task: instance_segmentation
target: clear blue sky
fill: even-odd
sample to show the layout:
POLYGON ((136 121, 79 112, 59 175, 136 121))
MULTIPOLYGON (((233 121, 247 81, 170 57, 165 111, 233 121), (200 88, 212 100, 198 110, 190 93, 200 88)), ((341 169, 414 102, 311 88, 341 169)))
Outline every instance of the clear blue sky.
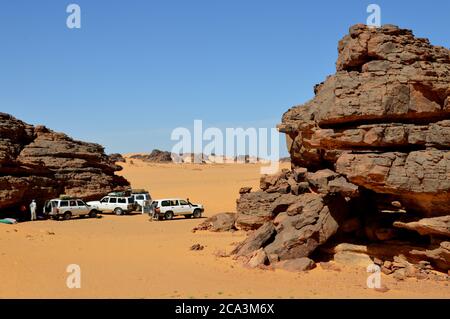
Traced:
POLYGON ((390 23, 413 29, 416 35, 429 38, 433 44, 450 47, 450 0, 410 1, 348 1, 183 0, 135 1, 94 0, 52 1, 48 0, 30 1, 0 1, 0 109, 32 124, 43 124, 79 139, 102 143, 109 152, 130 152, 149 151, 154 148, 170 149, 174 143, 170 139, 171 130, 178 126, 191 127, 194 119, 202 119, 205 126, 230 127, 268 127, 276 125, 285 111, 291 106, 305 102, 313 96, 313 85, 324 80, 327 75, 334 73, 338 39, 347 33, 349 26, 367 21, 367 4, 376 3, 382 7, 382 24, 390 23), (66 27, 66 8, 69 3, 78 3, 82 11, 82 29, 72 31, 66 27))

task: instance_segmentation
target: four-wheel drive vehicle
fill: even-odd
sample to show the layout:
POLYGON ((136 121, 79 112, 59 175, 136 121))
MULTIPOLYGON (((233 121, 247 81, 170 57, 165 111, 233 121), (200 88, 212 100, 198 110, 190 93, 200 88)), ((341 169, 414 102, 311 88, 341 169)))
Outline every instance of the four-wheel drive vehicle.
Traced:
POLYGON ((126 214, 133 211, 136 211, 137 207, 133 197, 110 196, 106 196, 99 201, 92 201, 88 202, 88 205, 91 206, 102 213, 109 213, 113 212, 117 215, 121 215, 126 214))
POLYGON ((94 219, 97 215, 97 211, 95 208, 88 205, 83 201, 79 199, 73 198, 69 199, 53 199, 46 202, 44 206, 44 215, 45 215, 56 220, 61 217, 65 220, 68 220, 74 217, 78 216, 83 217, 88 216, 94 219))
POLYGON ((152 202, 152 198, 148 191, 142 190, 132 190, 131 192, 131 196, 133 197, 135 202, 137 205, 137 210, 140 211, 141 211, 143 207, 145 207, 150 206, 150 205, 152 202))
POLYGON ((155 210, 155 216, 159 219, 163 218, 169 220, 176 216, 183 215, 187 218, 195 217, 199 219, 204 211, 203 205, 195 204, 191 203, 187 200, 175 198, 172 199, 165 199, 155 200, 152 204, 155 210))

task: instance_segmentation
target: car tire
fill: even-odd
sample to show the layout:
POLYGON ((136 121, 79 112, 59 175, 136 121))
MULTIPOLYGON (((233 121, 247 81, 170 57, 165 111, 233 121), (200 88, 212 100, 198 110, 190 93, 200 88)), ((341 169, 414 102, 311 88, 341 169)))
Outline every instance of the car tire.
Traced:
POLYGON ((124 211, 120 208, 116 208, 114 211, 115 214, 118 215, 123 215, 124 213, 124 211))
POLYGON ((71 212, 67 212, 63 214, 63 220, 70 220, 72 216, 71 212))
POLYGON ((183 216, 187 219, 191 219, 192 217, 192 215, 190 214, 186 215, 183 216))
POLYGON ((174 216, 173 212, 169 211, 165 213, 164 216, 166 220, 172 220, 174 216))
POLYGON ((199 209, 195 209, 193 213, 193 217, 196 218, 201 218, 202 214, 201 210, 199 209))
POLYGON ((89 218, 96 218, 97 216, 97 211, 94 210, 89 213, 89 218))

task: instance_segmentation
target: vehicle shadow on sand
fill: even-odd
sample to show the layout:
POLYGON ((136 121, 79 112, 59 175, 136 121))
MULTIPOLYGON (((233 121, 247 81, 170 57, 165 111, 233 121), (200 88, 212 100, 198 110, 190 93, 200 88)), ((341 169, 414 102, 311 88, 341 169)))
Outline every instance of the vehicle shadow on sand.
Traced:
POLYGON ((155 219, 151 219, 148 221, 157 222, 168 222, 183 221, 196 220, 200 221, 204 219, 207 219, 207 217, 202 217, 204 216, 197 218, 189 218, 179 217, 175 217, 172 219, 166 220, 168 219, 159 219, 161 220, 155 219))

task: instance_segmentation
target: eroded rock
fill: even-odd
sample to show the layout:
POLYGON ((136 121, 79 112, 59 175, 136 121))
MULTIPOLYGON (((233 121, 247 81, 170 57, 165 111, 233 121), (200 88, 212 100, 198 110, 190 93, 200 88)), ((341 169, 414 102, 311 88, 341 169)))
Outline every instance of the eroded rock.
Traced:
POLYGON ((241 243, 233 250, 232 254, 233 254, 239 257, 241 256, 245 256, 249 257, 256 251, 264 247, 267 243, 271 241, 276 231, 274 226, 272 222, 267 222, 257 230, 251 233, 245 241, 241 243))
POLYGON ((22 205, 27 205, 32 199, 36 199, 39 205, 43 205, 45 200, 64 194, 80 197, 87 200, 95 199, 115 190, 124 190, 129 187, 129 183, 122 177, 114 174, 122 168, 114 163, 114 159, 106 155, 102 146, 91 143, 86 143, 74 140, 62 133, 56 133, 42 126, 33 127, 7 114, 0 113, 0 210, 8 208, 16 208, 22 205))
POLYGON ((450 238, 450 215, 445 216, 432 218, 427 218, 419 220, 420 221, 406 223, 398 221, 392 224, 397 227, 415 231, 422 235, 428 235, 439 236, 447 238, 450 238))
POLYGON ((276 268, 278 268, 286 270, 292 272, 301 272, 310 270, 316 267, 316 266, 315 262, 311 259, 306 257, 301 257, 303 258, 298 258, 282 261, 276 264, 276 268))
POLYGON ((447 48, 432 46, 427 39, 415 38, 411 31, 392 26, 373 29, 362 25, 355 25, 340 42, 336 73, 315 88, 316 96, 306 104, 292 108, 284 114, 280 130, 286 134, 293 167, 306 167, 314 171, 335 166, 336 172, 346 176, 349 182, 375 192, 389 195, 403 204, 405 210, 427 217, 447 215, 450 207, 450 181, 449 177, 450 157, 450 52, 447 48))
POLYGON ((193 229, 194 232, 200 230, 206 230, 216 232, 222 232, 229 231, 235 229, 236 213, 220 213, 208 218, 202 223, 193 229))
POLYGON ((284 114, 278 130, 286 134, 286 142, 290 153, 292 170, 285 170, 273 176, 262 176, 259 191, 242 193, 237 203, 237 225, 242 229, 255 229, 264 224, 266 230, 273 227, 270 238, 253 246, 251 252, 263 248, 270 264, 289 263, 300 258, 309 258, 319 249, 325 251, 328 245, 336 246, 331 253, 337 262, 366 266, 375 261, 385 274, 394 274, 399 280, 410 277, 428 277, 430 269, 422 269, 418 266, 426 262, 437 269, 447 271, 449 266, 447 242, 438 243, 449 236, 448 219, 450 208, 450 51, 442 47, 432 46, 428 40, 414 37, 411 31, 388 25, 377 29, 355 24, 339 43, 336 73, 314 88, 315 97, 303 105, 293 107, 284 114), (348 241, 365 245, 342 246, 336 245, 348 241), (404 256, 406 261, 400 261, 396 256, 404 256))
POLYGON ((423 251, 415 250, 411 251, 411 255, 427 260, 431 262, 436 265, 436 267, 442 270, 446 271, 450 270, 450 242, 442 242, 438 248, 423 251))

